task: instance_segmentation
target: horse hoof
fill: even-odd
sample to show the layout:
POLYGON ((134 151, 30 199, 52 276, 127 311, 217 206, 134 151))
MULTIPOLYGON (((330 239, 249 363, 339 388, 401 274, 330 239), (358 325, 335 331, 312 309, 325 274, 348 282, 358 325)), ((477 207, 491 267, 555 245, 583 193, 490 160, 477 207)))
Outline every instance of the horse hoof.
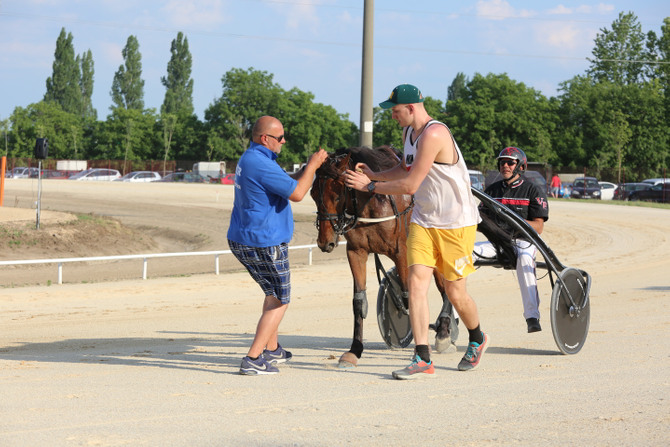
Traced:
POLYGON ((354 354, 350 352, 345 352, 340 358, 338 364, 338 368, 345 369, 353 368, 357 366, 357 363, 358 359, 354 354))
POLYGON ((452 353, 458 351, 456 346, 448 335, 446 338, 440 338, 436 337, 435 342, 435 348, 438 353, 452 353))

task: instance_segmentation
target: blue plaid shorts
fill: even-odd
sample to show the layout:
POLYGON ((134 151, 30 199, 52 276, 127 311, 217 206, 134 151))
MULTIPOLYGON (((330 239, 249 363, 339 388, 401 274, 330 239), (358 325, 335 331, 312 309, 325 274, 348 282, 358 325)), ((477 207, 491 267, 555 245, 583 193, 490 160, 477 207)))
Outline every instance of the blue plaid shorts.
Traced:
POLYGON ((291 285, 290 284, 290 270, 288 254, 288 244, 284 243, 276 246, 266 247, 254 247, 241 244, 228 240, 231 251, 234 255, 247 270, 255 281, 259 284, 266 296, 274 296, 283 304, 288 304, 290 300, 291 285))

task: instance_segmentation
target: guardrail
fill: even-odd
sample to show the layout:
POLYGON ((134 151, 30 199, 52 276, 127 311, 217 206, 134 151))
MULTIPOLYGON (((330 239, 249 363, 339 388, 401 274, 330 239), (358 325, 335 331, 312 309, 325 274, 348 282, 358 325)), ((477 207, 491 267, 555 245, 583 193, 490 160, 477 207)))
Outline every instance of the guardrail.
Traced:
MULTIPOLYGON (((62 276, 63 264, 77 262, 103 261, 120 260, 143 259, 143 270, 142 279, 147 280, 147 271, 148 259, 157 258, 191 256, 215 256, 215 274, 219 276, 219 256, 225 254, 232 254, 231 250, 221 250, 217 251, 193 252, 169 253, 141 254, 91 257, 69 258, 56 258, 50 259, 28 260, 0 261, 0 266, 39 264, 45 264, 58 263, 58 284, 62 284, 62 276)), ((308 265, 312 265, 313 255, 313 248, 318 246, 314 244, 309 245, 289 246, 288 250, 304 249, 308 249, 308 265)))

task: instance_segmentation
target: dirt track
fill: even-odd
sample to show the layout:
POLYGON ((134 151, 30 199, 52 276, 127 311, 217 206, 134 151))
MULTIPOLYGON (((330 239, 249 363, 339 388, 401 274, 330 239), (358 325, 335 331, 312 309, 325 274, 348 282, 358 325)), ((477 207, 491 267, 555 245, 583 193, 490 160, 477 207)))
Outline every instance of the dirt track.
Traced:
MULTIPOLYGON (((281 343, 294 352, 294 360, 273 377, 238 376, 239 361, 248 348, 261 307, 260 293, 245 272, 92 283, 5 288, 0 296, 0 373, 0 446, 48 445, 399 445, 419 442, 423 445, 670 445, 670 361, 668 308, 670 257, 670 211, 551 200, 551 215, 543 236, 564 264, 584 269, 593 276, 590 332, 584 348, 578 355, 559 355, 548 322, 550 286, 547 278, 540 280, 543 332, 526 335, 518 289, 512 272, 482 268, 469 279, 469 291, 479 306, 483 328, 493 340, 478 370, 467 374, 455 370, 466 344, 459 339, 459 353, 434 355, 437 372, 435 379, 408 383, 391 380, 390 371, 406 365, 412 349, 390 350, 382 341, 374 316, 376 281, 370 262, 369 279, 370 315, 365 325, 366 350, 356 370, 337 370, 337 357, 349 347, 351 332, 351 277, 341 253, 319 259, 314 266, 294 265, 292 304, 281 327, 281 343)), ((202 233, 207 241, 197 249, 225 249, 225 232, 231 199, 229 187, 209 185, 135 185, 95 184, 80 190, 65 181, 44 188, 43 209, 109 214, 132 226, 157 226, 157 234, 170 229, 180 234, 202 233)), ((295 244, 311 243, 315 235, 310 198, 293 209, 300 222, 295 244)), ((29 183, 8 183, 5 203, 29 207, 32 191, 29 183)), ((177 251, 187 236, 160 241, 165 251, 177 251)), ((439 310, 437 292, 430 293, 434 313, 439 310)), ((102 270, 117 272, 117 265, 102 270)))

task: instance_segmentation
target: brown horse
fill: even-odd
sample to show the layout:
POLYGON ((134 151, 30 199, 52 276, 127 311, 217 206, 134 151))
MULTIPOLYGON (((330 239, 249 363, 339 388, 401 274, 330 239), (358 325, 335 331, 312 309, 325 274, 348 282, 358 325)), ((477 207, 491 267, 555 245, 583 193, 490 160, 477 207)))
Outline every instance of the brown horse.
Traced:
MULTIPOLYGON (((367 317, 368 306, 366 292, 366 263, 370 253, 385 255, 394 262, 402 294, 401 311, 407 313, 408 303, 406 241, 413 204, 413 197, 409 195, 383 195, 357 191, 345 186, 343 176, 346 169, 353 169, 357 162, 366 163, 374 172, 392 168, 399 163, 398 154, 388 146, 376 148, 354 148, 342 149, 331 155, 317 171, 311 194, 317 206, 318 247, 329 254, 338 245, 340 235, 347 240, 347 257, 354 281, 353 305, 354 319, 353 339, 350 350, 340 356, 339 367, 355 367, 363 351, 363 319, 367 317)), ((434 327, 437 333, 436 348, 440 352, 453 348, 453 341, 450 335, 450 317, 452 310, 444 290, 444 278, 436 271, 435 280, 443 299, 443 308, 434 327)))

